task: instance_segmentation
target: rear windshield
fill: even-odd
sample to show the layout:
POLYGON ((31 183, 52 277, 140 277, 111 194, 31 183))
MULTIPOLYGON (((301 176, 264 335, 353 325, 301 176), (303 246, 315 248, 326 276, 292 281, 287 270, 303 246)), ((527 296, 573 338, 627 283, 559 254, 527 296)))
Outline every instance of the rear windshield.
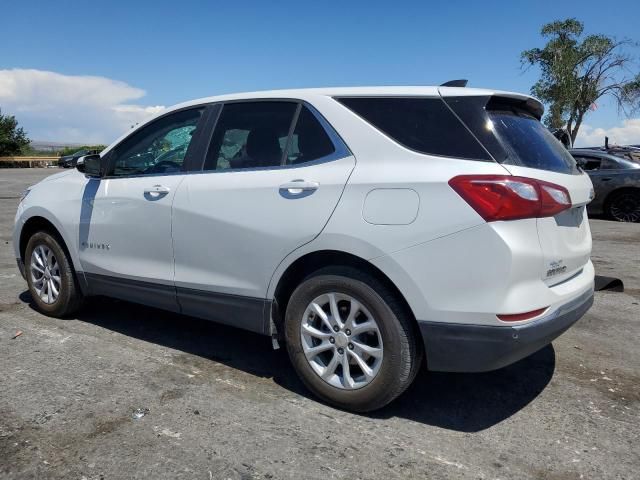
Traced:
POLYGON ((419 153, 468 159, 491 160, 489 155, 447 106, 441 98, 389 97, 344 97, 336 99, 379 130, 400 144, 419 153))
POLYGON ((526 112, 514 109, 510 111, 504 110, 488 110, 490 122, 488 126, 494 133, 507 153, 504 163, 564 173, 573 173, 575 169, 575 161, 569 152, 538 119, 526 112))
POLYGON ((574 159, 564 146, 539 120, 526 101, 495 96, 466 96, 464 97, 443 97, 446 103, 473 133, 496 161, 500 163, 570 174, 579 174, 574 159))

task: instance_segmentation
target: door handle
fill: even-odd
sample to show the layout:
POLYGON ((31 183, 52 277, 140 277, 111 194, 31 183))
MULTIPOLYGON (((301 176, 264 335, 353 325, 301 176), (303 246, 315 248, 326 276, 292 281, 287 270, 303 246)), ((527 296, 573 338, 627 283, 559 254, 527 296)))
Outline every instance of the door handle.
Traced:
POLYGON ((601 181, 608 181, 612 180, 612 177, 601 177, 601 181))
POLYGON ((145 187, 144 193, 147 194, 160 194, 158 195, 166 194, 170 192, 170 188, 160 185, 154 185, 154 186, 146 188, 145 187))
POLYGON ((293 180, 293 181, 285 183, 279 186, 280 190, 287 190, 289 193, 294 195, 303 193, 304 192, 311 192, 317 190, 319 187, 319 183, 317 182, 301 180, 293 180))

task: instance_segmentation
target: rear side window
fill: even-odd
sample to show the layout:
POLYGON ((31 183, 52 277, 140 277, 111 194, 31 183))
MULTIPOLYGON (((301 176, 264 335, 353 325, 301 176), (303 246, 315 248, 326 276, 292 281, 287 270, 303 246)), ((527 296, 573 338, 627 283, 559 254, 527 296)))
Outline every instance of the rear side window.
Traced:
POLYGON ((440 98, 378 97, 344 97, 335 99, 401 145, 420 153, 468 159, 490 160, 489 155, 440 98))
POLYGON ((218 170, 272 167, 281 165, 291 126, 298 105, 293 102, 280 102, 263 101, 259 102, 242 102, 225 104, 216 125, 207 155, 204 170, 218 170))
POLYGON ((601 169, 606 170, 616 170, 626 167, 625 163, 630 163, 622 159, 620 161, 614 160, 607 158, 603 158, 602 160, 601 169))
POLYGON ((327 133, 319 122, 307 107, 303 106, 300 111, 292 137, 291 137, 286 159, 286 165, 292 165, 299 164, 313 161, 330 155, 335 152, 335 148, 327 133))

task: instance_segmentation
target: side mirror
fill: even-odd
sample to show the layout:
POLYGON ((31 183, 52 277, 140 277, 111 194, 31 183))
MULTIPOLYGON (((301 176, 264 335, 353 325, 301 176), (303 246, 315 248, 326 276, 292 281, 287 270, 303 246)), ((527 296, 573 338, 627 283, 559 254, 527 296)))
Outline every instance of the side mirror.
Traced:
POLYGON ((76 165, 77 170, 83 173, 89 177, 101 177, 101 158, 99 154, 94 154, 92 155, 86 155, 78 159, 76 165))

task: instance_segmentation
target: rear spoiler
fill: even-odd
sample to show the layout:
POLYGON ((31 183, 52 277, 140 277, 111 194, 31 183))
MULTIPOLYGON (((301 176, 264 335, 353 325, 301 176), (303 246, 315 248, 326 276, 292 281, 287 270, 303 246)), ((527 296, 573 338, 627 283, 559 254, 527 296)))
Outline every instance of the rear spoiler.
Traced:
POLYGON ((463 88, 467 86, 469 80, 465 79, 457 79, 459 80, 454 80, 448 81, 440 85, 442 87, 459 87, 463 88))
POLYGON ((491 97, 485 107, 488 110, 505 108, 510 109, 515 108, 524 110, 535 116, 539 120, 541 120, 544 110, 543 105, 535 99, 530 97, 526 97, 504 96, 500 94, 496 94, 491 97))
POLYGON ((441 96, 445 101, 452 97, 484 97, 487 103, 481 107, 488 109, 496 109, 500 107, 507 109, 517 108, 528 112, 539 120, 541 119, 544 112, 544 107, 540 101, 533 97, 518 93, 497 90, 455 87, 447 85, 452 82, 447 82, 447 84, 440 86, 438 90, 441 96))

